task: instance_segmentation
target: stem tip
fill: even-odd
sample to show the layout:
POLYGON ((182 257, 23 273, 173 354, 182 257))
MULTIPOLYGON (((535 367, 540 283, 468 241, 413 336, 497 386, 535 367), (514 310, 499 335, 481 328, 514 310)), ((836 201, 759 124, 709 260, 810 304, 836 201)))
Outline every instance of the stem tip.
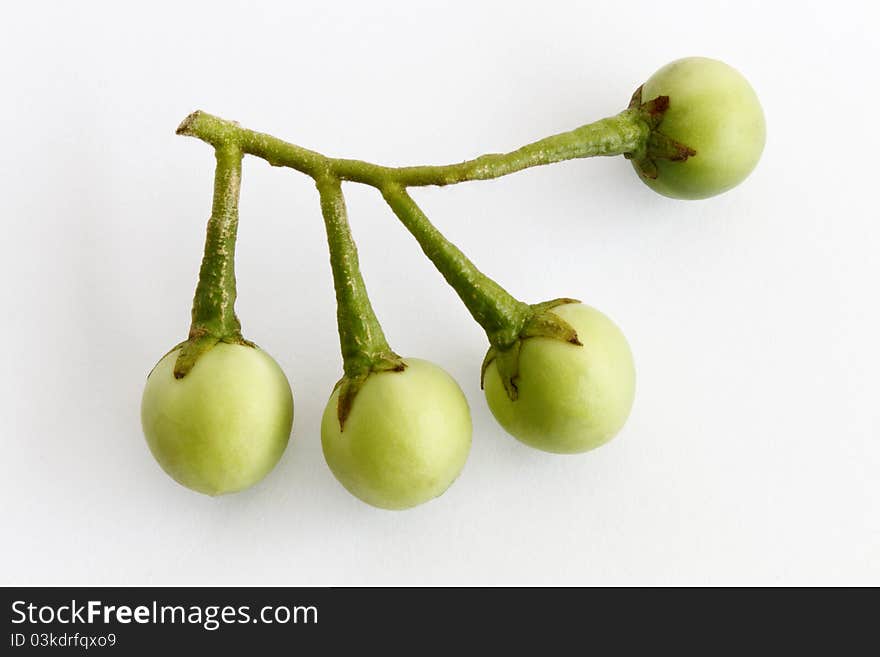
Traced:
POLYGON ((190 136, 192 135, 191 127, 204 112, 201 110, 196 110, 188 115, 181 123, 176 130, 175 134, 190 136))

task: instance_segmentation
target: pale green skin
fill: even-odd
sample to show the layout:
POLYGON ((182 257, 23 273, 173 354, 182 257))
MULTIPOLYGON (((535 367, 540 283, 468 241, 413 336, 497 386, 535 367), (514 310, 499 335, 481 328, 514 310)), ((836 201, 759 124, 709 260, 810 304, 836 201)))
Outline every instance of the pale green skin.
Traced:
POLYGON ((487 369, 484 382, 485 394, 492 413, 505 430, 525 444, 544 451, 567 454, 585 452, 608 442, 621 430, 629 415, 635 395, 635 369, 628 342, 618 327, 600 311, 583 304, 567 304, 555 308, 551 311, 574 327, 583 346, 543 337, 527 338, 522 343, 519 361, 519 374, 514 380, 519 397, 513 402, 505 390, 494 362, 487 369))
POLYGON ((660 132, 674 140, 695 150, 696 154, 685 161, 655 160, 659 175, 654 179, 642 178, 649 187, 666 196, 681 199, 701 199, 722 193, 741 183, 753 170, 761 157, 766 137, 765 119, 759 100, 749 83, 737 70, 722 62, 707 58, 691 57, 672 62, 659 70, 642 86, 642 100, 646 101, 664 95, 669 97, 669 105, 658 128, 660 132))
POLYGON ((293 402, 290 386, 281 368, 266 352, 249 346, 220 343, 202 355, 189 373, 183 379, 174 379, 173 370, 180 349, 175 349, 161 360, 149 376, 143 395, 141 412, 143 429, 149 448, 160 465, 177 482, 195 491, 213 496, 241 491, 255 484, 265 477, 278 462, 289 440, 293 418, 293 402))
POLYGON ((341 431, 337 413, 338 387, 331 396, 324 412, 321 428, 323 452, 333 474, 350 493, 372 506, 393 510, 410 508, 429 501, 445 492, 461 472, 470 450, 472 431, 470 412, 465 396, 453 378, 438 366, 422 359, 406 358, 406 370, 400 372, 388 371, 371 374, 357 394, 350 413, 341 431))

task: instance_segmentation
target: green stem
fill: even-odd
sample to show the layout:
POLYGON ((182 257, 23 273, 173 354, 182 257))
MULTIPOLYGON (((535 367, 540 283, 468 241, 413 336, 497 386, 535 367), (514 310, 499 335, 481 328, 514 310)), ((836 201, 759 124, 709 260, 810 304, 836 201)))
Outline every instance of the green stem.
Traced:
POLYGON ((438 166, 418 166, 393 169, 392 180, 404 186, 446 185, 462 182, 498 178, 530 167, 544 165, 577 158, 620 155, 638 150, 647 139, 649 128, 636 109, 628 109, 617 115, 588 124, 571 131, 551 136, 526 145, 514 151, 502 154, 488 154, 457 164, 438 166))
POLYGON ((175 376, 184 376, 198 357, 220 339, 241 339, 240 326, 234 313, 235 285, 233 258, 242 154, 252 154, 274 165, 292 168, 313 177, 319 190, 326 227, 337 300, 337 318, 345 374, 339 384, 337 415, 342 429, 357 394, 372 372, 404 370, 405 362, 390 349, 370 303, 360 272, 355 244, 349 228, 341 185, 343 180, 368 184, 380 190, 386 201, 486 332, 491 345, 483 364, 483 374, 491 361, 496 363, 509 397, 516 400, 519 347, 523 339, 542 336, 580 345, 575 329, 551 312, 554 307, 574 300, 560 299, 530 306, 516 299, 483 273, 453 244, 436 229, 406 191, 409 186, 442 185, 501 177, 527 168, 577 158, 618 155, 633 159, 642 174, 650 176, 654 157, 684 159, 694 152, 679 144, 658 141, 656 129, 669 102, 664 96, 642 104, 641 87, 634 95, 629 108, 618 114, 526 145, 509 153, 484 155, 460 163, 438 166, 388 167, 358 160, 332 158, 197 110, 180 124, 176 133, 196 137, 213 145, 217 152, 214 210, 209 226, 204 259, 193 308, 193 329, 175 365, 175 376))
POLYGON ((188 374, 202 355, 211 349, 219 342, 233 343, 253 346, 242 337, 240 322, 235 313, 236 287, 234 261, 238 222, 238 208, 241 180, 242 152, 235 140, 223 140, 215 144, 216 163, 212 211, 207 226, 204 253, 193 301, 191 326, 188 339, 179 346, 180 350, 173 371, 175 378, 182 378, 188 374))
POLYGON ((457 293, 473 317, 485 330, 491 344, 504 350, 517 340, 530 311, 529 306, 513 297, 498 284, 480 271, 468 258, 435 227, 403 187, 395 183, 382 188, 383 197, 406 228, 415 238, 426 255, 457 293))
POLYGON ((332 251, 336 248, 333 264, 339 303, 339 325, 347 376, 367 371, 378 355, 391 353, 370 307, 357 266, 357 260, 347 223, 341 189, 342 179, 378 187, 390 206, 463 301, 474 318, 485 330, 493 347, 503 350, 515 343, 534 312, 477 269, 471 261, 436 229, 409 195, 406 188, 411 186, 442 185, 500 177, 531 167, 577 158, 596 156, 644 154, 658 115, 662 116, 663 108, 648 104, 640 105, 641 95, 629 108, 614 116, 536 141, 505 154, 489 154, 456 164, 437 166, 388 167, 357 160, 331 158, 265 134, 243 128, 236 123, 198 111, 187 117, 177 130, 178 134, 197 137, 218 147, 234 142, 242 152, 261 157, 273 165, 290 167, 313 177, 318 183, 332 251))
POLYGON ((190 338, 209 335, 221 340, 241 337, 241 326, 234 309, 236 297, 236 283, 234 267, 234 257, 239 215, 238 208, 241 178, 242 151, 231 141, 216 148, 216 163, 212 212, 207 227, 204 254, 193 302, 190 338))
POLYGON ((631 107, 615 116, 603 119, 568 132, 545 138, 504 154, 487 154, 461 163, 437 166, 388 167, 358 160, 329 158, 319 153, 303 148, 268 135, 243 128, 236 123, 199 111, 188 116, 177 129, 177 134, 196 137, 214 145, 235 141, 244 153, 260 157, 275 166, 284 166, 295 169, 315 178, 325 175, 382 188, 390 184, 404 186, 446 185, 468 181, 496 178, 531 167, 577 158, 617 155, 643 151, 652 128, 638 107, 631 107))
POLYGON ((222 144, 237 143, 243 153, 254 155, 265 160, 274 166, 284 166, 295 169, 315 178, 329 173, 329 159, 319 153, 291 144, 267 134, 242 128, 238 123, 220 118, 201 111, 196 111, 186 117, 177 129, 176 134, 196 137, 216 147, 222 144))
POLYGON ((371 305, 363 279, 360 273, 357 250, 347 218, 346 206, 339 179, 327 176, 317 179, 328 242, 337 303, 337 321, 345 374, 352 379, 367 375, 376 365, 389 359, 399 359, 390 348, 371 305))
MULTIPOLYGON (((183 376, 193 366, 197 357, 220 339, 241 338, 239 323, 234 313, 235 283, 232 258, 234 246, 242 153, 255 155, 275 166, 287 166, 311 176, 317 183, 326 227, 337 300, 337 318, 345 374, 339 384, 338 419, 342 428, 357 394, 371 373, 405 368, 405 362, 390 349, 370 303, 360 272, 355 244, 350 231, 340 182, 344 180, 368 184, 380 190, 385 200, 465 304, 473 317, 485 330, 491 345, 482 369, 495 360, 509 395, 515 400, 519 345, 524 338, 544 336, 580 345, 575 329, 550 312, 553 307, 574 300, 560 299, 531 306, 516 299, 483 273, 453 244, 436 229, 406 191, 410 186, 441 185, 496 178, 531 167, 571 159, 622 154, 641 163, 666 154, 663 149, 651 151, 652 137, 669 101, 663 96, 643 104, 638 90, 628 108, 619 114, 526 145, 509 153, 485 155, 456 164, 436 166, 388 167, 357 160, 332 158, 202 112, 194 112, 182 122, 176 133, 196 137, 215 146, 218 161, 214 205, 199 285, 193 307, 193 330, 176 363, 175 376, 183 376)), ((677 147, 672 155, 680 157, 683 149, 677 147)))

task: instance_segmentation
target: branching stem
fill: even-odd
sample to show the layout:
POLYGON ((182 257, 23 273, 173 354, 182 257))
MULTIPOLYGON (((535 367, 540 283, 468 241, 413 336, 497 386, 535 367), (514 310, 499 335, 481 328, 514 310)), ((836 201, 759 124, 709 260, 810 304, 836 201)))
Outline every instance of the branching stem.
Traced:
POLYGON ((333 158, 200 111, 193 112, 181 124, 176 133, 196 137, 214 146, 217 153, 214 211, 208 227, 208 241, 193 310, 193 331, 190 336, 189 355, 178 360, 190 366, 204 349, 231 335, 240 339, 240 328, 232 308, 236 296, 232 260, 238 216, 237 206, 242 154, 258 156, 274 166, 290 167, 313 178, 318 186, 326 228, 337 301, 337 317, 345 374, 340 383, 338 415, 342 427, 358 391, 372 372, 405 369, 405 362, 391 350, 371 306, 359 268, 356 247, 350 231, 341 184, 343 180, 370 185, 380 190, 385 200, 486 332, 492 347, 485 363, 497 358, 504 366, 503 377, 511 398, 515 398, 518 347, 522 339, 541 335, 579 344, 575 331, 555 316, 547 314, 552 305, 572 301, 565 299, 531 306, 516 299, 482 272, 427 219, 406 188, 431 185, 439 186, 501 177, 527 168, 578 158, 618 155, 647 159, 649 140, 662 110, 657 103, 640 104, 641 95, 623 112, 567 132, 544 138, 504 154, 488 154, 452 165, 389 167, 358 160, 333 158), (197 333, 210 335, 206 346, 197 333))
POLYGON ((324 175, 381 188, 393 184, 405 187, 436 185, 440 186, 469 181, 497 178, 528 168, 577 158, 618 155, 641 151, 648 138, 651 127, 638 108, 634 107, 620 113, 573 130, 545 138, 504 154, 488 154, 456 164, 397 167, 390 167, 352 159, 331 158, 314 151, 286 142, 273 136, 244 128, 235 123, 201 111, 194 112, 183 121, 177 130, 177 134, 196 137, 213 145, 235 141, 244 153, 260 157, 272 165, 292 168, 316 179, 324 175))

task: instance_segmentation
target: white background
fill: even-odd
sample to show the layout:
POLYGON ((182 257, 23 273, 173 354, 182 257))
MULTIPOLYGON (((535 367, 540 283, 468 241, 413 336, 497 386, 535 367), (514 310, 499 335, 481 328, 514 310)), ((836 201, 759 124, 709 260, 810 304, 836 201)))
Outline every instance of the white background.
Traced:
POLYGON ((660 2, 394 3, 374 1, 323 3, 139 3, 19 3, 5 7, 0 23, 0 156, 3 373, 0 377, 0 584, 880 584, 880 403, 878 399, 880 254, 877 9, 875 3, 660 2), (252 491, 213 500, 175 485, 152 460, 141 434, 138 405, 146 374, 163 353, 185 336, 210 204, 213 160, 209 146, 173 134, 179 120, 198 107, 327 153, 399 164, 453 161, 518 145, 620 111, 636 86, 667 61, 694 53, 724 59, 750 78, 766 110, 769 142, 753 177, 729 194, 702 202, 669 201, 643 187, 623 158, 569 162, 489 182, 413 192, 431 218, 488 273, 525 301, 576 295, 615 318, 632 343, 640 379, 631 421, 616 440, 591 454, 560 457, 531 450, 504 434, 490 417, 477 383, 486 338, 372 189, 345 187, 368 286, 388 337, 399 353, 433 359, 458 378, 472 406, 475 442, 463 474, 446 495, 413 511, 393 513, 372 509, 345 493, 322 461, 319 416, 340 370, 332 287, 316 193, 309 179, 250 158, 245 161, 238 260, 239 310, 246 334, 275 356, 291 379, 297 408, 292 442, 275 471, 252 491))

